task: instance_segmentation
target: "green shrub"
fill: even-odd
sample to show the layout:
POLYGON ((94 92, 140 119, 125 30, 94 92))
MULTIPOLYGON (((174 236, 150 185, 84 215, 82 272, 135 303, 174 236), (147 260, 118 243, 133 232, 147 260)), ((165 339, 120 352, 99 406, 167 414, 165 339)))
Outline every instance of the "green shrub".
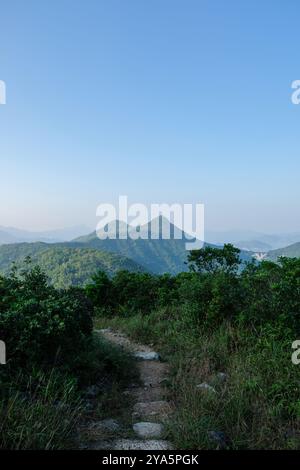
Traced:
POLYGON ((245 322, 256 326, 271 322, 275 322, 282 327, 282 332, 287 332, 293 331, 295 336, 300 333, 300 259, 296 259, 281 258, 278 264, 266 261, 256 266, 252 265, 245 269, 241 275, 240 281, 244 298, 244 305, 240 313, 239 318, 245 322))
POLYGON ((85 290, 88 297, 98 309, 106 309, 107 312, 113 305, 114 303, 113 293, 112 282, 106 273, 102 271, 100 271, 93 276, 91 282, 85 286, 85 290))
POLYGON ((92 319, 93 307, 81 290, 73 288, 66 291, 59 291, 48 285, 46 276, 37 267, 18 276, 14 272, 9 278, 0 277, 0 323, 1 339, 5 341, 9 360, 8 367, 12 368, 32 366, 32 364, 50 366, 68 363, 69 358, 82 348, 85 340, 92 333, 92 319))
MULTIPOLYGON (((37 267, 31 268, 28 263, 23 271, 18 272, 14 269, 9 277, 0 277, 0 325, 1 339, 6 342, 7 364, 0 369, 0 449, 59 449, 74 445, 76 426, 82 415, 82 388, 92 384, 102 384, 107 394, 112 388, 116 389, 123 383, 136 378, 136 369, 133 365, 131 356, 92 332, 93 325, 92 318, 94 310, 92 302, 81 288, 70 288, 66 290, 58 290, 49 285, 45 274, 37 267)), ((99 408, 106 408, 108 401, 102 393, 98 401, 99 408)))

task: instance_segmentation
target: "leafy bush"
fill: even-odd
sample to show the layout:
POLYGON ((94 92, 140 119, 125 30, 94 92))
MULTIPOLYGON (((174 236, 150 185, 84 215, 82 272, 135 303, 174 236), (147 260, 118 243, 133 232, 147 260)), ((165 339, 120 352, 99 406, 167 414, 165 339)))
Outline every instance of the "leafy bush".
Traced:
POLYGON ((99 308, 105 308, 108 310, 114 304, 113 295, 112 282, 106 273, 102 271, 100 271, 93 276, 92 277, 92 282, 86 285, 85 290, 88 297, 93 303, 93 304, 99 308))
POLYGON ((179 303, 185 306, 183 310, 190 320, 196 324, 205 324, 207 328, 212 328, 226 320, 243 322, 253 326, 261 325, 267 321, 280 323, 282 328, 292 329, 296 335, 299 331, 300 301, 300 260, 282 258, 278 264, 266 260, 259 264, 254 262, 249 264, 241 271, 240 267, 239 250, 228 244, 221 248, 208 247, 190 252, 188 257, 190 269, 190 273, 181 273, 176 276, 171 276, 167 274, 160 276, 142 273, 133 273, 126 271, 120 271, 110 280, 103 271, 93 278, 93 283, 87 286, 85 291, 101 315, 118 314, 129 316, 137 313, 148 314, 155 308, 175 306, 179 303))
POLYGON ((121 305, 130 312, 134 312, 138 311, 145 312, 150 312, 156 299, 157 289, 157 281, 156 277, 146 273, 131 273, 127 271, 120 271, 113 277, 113 293, 116 306, 121 305))
POLYGON ((228 273, 233 273, 237 272, 240 264, 240 260, 239 256, 240 250, 232 245, 230 244, 225 244, 223 248, 218 248, 207 246, 203 249, 195 250, 191 251, 188 256, 188 263, 191 271, 201 273, 215 273, 218 271, 222 271, 228 273))
POLYGON ((125 315, 138 311, 149 313, 153 306, 154 302, 157 302, 158 277, 145 273, 134 273, 121 270, 110 280, 104 272, 100 272, 92 278, 92 283, 88 284, 85 289, 87 295, 96 307, 101 310, 105 309, 107 314, 110 311, 118 312, 123 311, 125 315))
POLYGON ((240 281, 244 297, 244 306, 240 313, 240 318, 245 322, 254 325, 262 325, 268 322, 280 324, 284 333, 284 329, 288 333, 292 330, 296 336, 300 331, 300 259, 295 259, 281 258, 278 264, 266 261, 257 266, 250 265, 241 275, 240 281))
POLYGON ((81 290, 73 288, 66 291, 59 291, 48 285, 46 276, 36 267, 31 270, 23 272, 19 277, 13 272, 8 278, 0 277, 0 323, 1 339, 5 341, 9 358, 9 367, 14 368, 35 364, 51 366, 62 364, 67 364, 70 357, 82 348, 85 340, 92 333, 92 318, 93 308, 91 303, 81 290))

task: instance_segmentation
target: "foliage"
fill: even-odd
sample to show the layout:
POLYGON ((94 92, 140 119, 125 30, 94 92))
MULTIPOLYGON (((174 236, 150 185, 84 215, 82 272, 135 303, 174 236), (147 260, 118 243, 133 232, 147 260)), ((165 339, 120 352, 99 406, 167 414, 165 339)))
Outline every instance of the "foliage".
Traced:
POLYGON ((56 364, 68 363, 68 359, 73 356, 74 352, 82 349, 85 339, 92 333, 92 322, 93 306, 81 290, 73 288, 66 291, 59 291, 48 285, 46 276, 42 272, 38 266, 30 270, 26 270, 18 277, 14 271, 9 277, 0 277, 0 324, 1 338, 6 344, 10 359, 9 366, 14 368, 28 364, 35 364, 52 366, 56 364))
POLYGON ((221 248, 217 248, 208 246, 203 249, 195 250, 191 251, 188 256, 188 263, 191 271, 195 272, 204 273, 214 273, 221 270, 221 271, 229 273, 236 272, 238 268, 241 261, 239 257, 240 251, 239 249, 230 244, 226 244, 221 248))
MULTIPOLYGON (((144 284, 142 276, 137 276, 133 285, 131 276, 122 275, 122 294, 118 298, 113 313, 107 319, 104 308, 95 322, 103 327, 109 325, 123 330, 137 340, 156 344, 162 355, 171 365, 170 394, 176 406, 168 427, 169 435, 176 448, 189 449, 219 448, 219 444, 210 437, 212 430, 226 436, 226 447, 234 449, 300 449, 299 400, 299 376, 297 367, 291 363, 291 344, 300 334, 300 259, 281 258, 277 264, 268 261, 249 263, 242 272, 236 264, 236 251, 226 246, 224 253, 205 248, 202 253, 191 253, 192 270, 175 276, 160 277, 155 275, 151 284, 148 278, 144 284), (136 305, 151 291, 148 306, 124 315, 123 307, 130 301, 136 305), (215 393, 201 390, 196 386, 204 381, 215 388, 215 393), (225 374, 225 380, 220 380, 220 373, 225 374)), ((110 284, 114 287, 114 277, 110 284)))
POLYGON ((111 280, 105 279, 104 275, 99 273, 92 283, 86 290, 89 297, 94 303, 95 307, 100 308, 98 313, 111 311, 128 315, 139 312, 146 314, 155 308, 175 306, 179 303, 184 306, 185 313, 193 322, 204 324, 208 328, 212 328, 226 320, 242 323, 254 326, 262 325, 267 321, 276 322, 283 330, 299 333, 300 297, 300 259, 281 258, 278 264, 267 261, 258 264, 254 262, 250 263, 240 272, 239 267, 239 250, 230 245, 226 245, 222 248, 207 247, 201 250, 192 251, 189 256, 190 273, 183 272, 176 276, 166 275, 157 276, 143 273, 118 272, 111 280))
POLYGON ((240 313, 240 319, 253 325, 264 324, 267 322, 275 322, 288 334, 292 330, 296 336, 300 331, 300 324, 299 320, 300 312, 300 259, 292 258, 281 258, 278 265, 269 261, 264 261, 258 266, 251 265, 242 273, 239 280, 242 288, 244 299, 243 304, 243 308, 240 313))
POLYGON ((117 253, 112 253, 95 249, 84 247, 80 244, 70 242, 68 243, 53 244, 39 243, 24 243, 0 246, 0 274, 9 275, 12 262, 15 262, 18 268, 22 268, 24 259, 30 255, 32 266, 38 266, 46 273, 50 283, 57 288, 64 289, 71 286, 77 286, 81 287, 88 283, 91 277, 99 271, 103 271, 110 276, 123 269, 131 271, 142 271, 143 269, 135 262, 117 253))
POLYGON ((92 334, 92 319, 94 308, 83 289, 72 287, 66 290, 58 290, 50 285, 46 276, 39 267, 32 267, 28 258, 21 272, 14 267, 9 277, 0 277, 0 324, 1 340, 6 342, 7 364, 0 369, 0 448, 15 449, 50 449, 67 447, 74 434, 77 423, 81 416, 82 400, 82 389, 88 385, 104 381, 108 393, 110 384, 117 385, 123 381, 130 380, 135 372, 131 357, 109 343, 92 334))
POLYGON ((158 275, 120 270, 111 276, 101 269, 84 288, 55 289, 42 271, 27 260, 23 271, 12 270, 10 275, 0 278, 0 321, 1 339, 6 341, 9 358, 7 367, 0 369, 1 391, 0 403, 1 431, 5 433, 0 446, 11 448, 59 448, 65 444, 75 423, 70 404, 80 413, 80 402, 74 401, 73 390, 79 399, 81 386, 94 383, 100 376, 107 377, 114 383, 128 380, 131 376, 131 358, 92 334, 92 318, 95 311, 97 326, 114 325, 122 328, 141 341, 155 342, 172 365, 173 377, 170 391, 177 406, 169 431, 176 446, 183 448, 216 448, 217 444, 209 440, 209 430, 223 431, 228 437, 228 446, 234 448, 299 448, 295 438, 299 433, 299 412, 298 379, 295 366, 290 362, 291 344, 300 332, 300 259, 282 258, 277 262, 250 263, 241 271, 239 265, 238 251, 229 244, 221 248, 206 247, 202 251, 191 252, 189 258, 190 272, 158 275), (195 385, 202 382, 210 383, 217 390, 215 395, 201 394, 195 385), (64 400, 56 396, 56 392, 65 398, 63 415, 66 426, 59 422, 57 403, 64 400), (228 378, 222 386, 217 378, 219 372, 226 372, 228 378), (45 416, 48 428, 33 424, 40 422, 40 416, 45 416), (21 378, 16 376, 21 367, 23 371, 21 378), (45 390, 54 391, 45 398, 45 390), (54 384, 61 383, 61 389, 54 384))

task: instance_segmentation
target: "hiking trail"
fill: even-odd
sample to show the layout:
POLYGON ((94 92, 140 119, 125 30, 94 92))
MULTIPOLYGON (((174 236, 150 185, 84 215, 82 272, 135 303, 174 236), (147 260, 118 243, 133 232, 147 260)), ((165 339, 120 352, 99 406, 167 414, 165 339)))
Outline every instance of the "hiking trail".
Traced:
POLYGON ((133 341, 123 333, 114 331, 109 328, 98 330, 94 330, 96 334, 102 335, 105 339, 131 353, 136 360, 139 374, 139 383, 132 383, 122 392, 132 404, 132 408, 129 412, 129 419, 125 420, 121 414, 117 419, 91 420, 82 426, 79 433, 80 448, 86 449, 129 450, 169 450, 173 448, 171 443, 165 439, 165 424, 173 409, 169 401, 166 385, 168 381, 169 367, 167 363, 161 361, 158 353, 152 350, 149 346, 141 345, 133 341))

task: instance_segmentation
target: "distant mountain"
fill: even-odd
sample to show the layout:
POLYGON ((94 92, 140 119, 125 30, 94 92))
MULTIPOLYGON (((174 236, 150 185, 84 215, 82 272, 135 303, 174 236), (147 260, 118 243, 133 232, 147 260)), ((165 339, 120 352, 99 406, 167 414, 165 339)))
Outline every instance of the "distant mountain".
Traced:
POLYGON ((3 230, 2 231, 0 226, 0 246, 1 244, 10 243, 14 243, 18 241, 13 235, 3 230))
POLYGON ((268 251, 284 247, 297 242, 300 240, 300 232, 275 234, 266 234, 254 231, 240 230, 232 230, 230 231, 221 232, 211 231, 207 231, 205 235, 205 240, 209 243, 218 244, 231 243, 242 249, 248 249, 251 251, 268 251))
MULTIPOLYGON (((243 251, 262 252, 266 252, 293 244, 300 240, 300 233, 272 234, 266 234, 258 232, 246 230, 232 230, 223 232, 211 231, 206 231, 205 236, 206 243, 213 245, 222 245, 225 243, 231 243, 238 247, 243 251)), ((89 239, 94 237, 94 233, 90 234, 90 229, 84 225, 77 226, 54 230, 34 232, 35 231, 28 231, 11 227, 0 226, 0 245, 10 243, 36 242, 57 243, 71 241, 83 238, 89 239)), ((154 228, 160 239, 164 227, 165 231, 171 226, 171 233, 181 235, 182 231, 169 222, 167 218, 161 217, 155 220, 160 220, 160 225, 154 228)), ((119 223, 118 233, 124 233, 128 230, 128 226, 123 222, 119 223)), ((141 233, 149 231, 149 224, 146 224, 140 227, 141 233)))
POLYGON ((53 284, 59 288, 64 288, 71 285, 83 285, 90 280, 91 276, 101 269, 111 275, 120 270, 125 269, 131 271, 142 271, 146 270, 130 259, 115 253, 111 253, 80 247, 69 247, 68 243, 62 244, 48 244, 47 243, 22 243, 10 245, 4 245, 0 247, 0 273, 5 274, 10 272, 13 262, 18 266, 23 266, 24 259, 30 255, 33 265, 38 264, 46 273, 53 284))
POLYGON ((296 257, 296 258, 300 257, 300 242, 298 242, 283 248, 269 251, 267 255, 268 260, 277 261, 278 258, 282 256, 287 257, 296 257))
POLYGON ((116 239, 116 240, 109 239, 105 240, 100 240, 94 232, 89 236, 82 239, 78 239, 74 246, 80 245, 86 247, 108 252, 118 253, 125 257, 129 257, 137 263, 143 266, 149 271, 155 273, 163 273, 168 272, 173 274, 187 270, 185 263, 187 256, 187 252, 185 249, 185 242, 182 240, 142 240, 144 239, 133 240, 129 238, 125 240, 116 239))
POLYGON ((249 240, 247 241, 239 241, 234 245, 237 247, 241 249, 242 250, 246 250, 256 252, 268 252, 272 247, 268 244, 264 242, 257 240, 249 240))
MULTIPOLYGON (((180 229, 163 217, 159 217, 154 223, 156 239, 151 239, 148 235, 148 239, 140 238, 134 241, 130 238, 124 239, 110 239, 100 240, 95 232, 83 237, 81 237, 72 242, 76 247, 78 243, 82 246, 111 252, 118 253, 133 260, 140 265, 144 266, 148 270, 154 273, 161 274, 167 272, 173 274, 188 270, 186 263, 188 252, 185 245, 187 241, 192 241, 180 229), (171 239, 163 239, 163 231, 167 229, 169 225, 171 239), (179 238, 175 240, 174 233, 179 238)), ((150 234, 151 228, 150 222, 139 228, 140 233, 145 235, 150 234)), ((240 258, 244 261, 250 261, 252 258, 252 252, 243 251, 240 258)), ((127 230, 122 222, 121 227, 122 233, 127 230)), ((117 230, 117 238, 118 236, 118 228, 117 230)))
POLYGON ((135 240, 129 237, 125 239, 119 239, 119 233, 123 234, 132 228, 123 222, 116 221, 117 225, 117 239, 108 238, 104 240, 99 239, 95 231, 86 236, 80 237, 74 241, 79 243, 83 246, 104 251, 119 253, 124 256, 130 258, 140 265, 144 266, 148 271, 159 274, 167 272, 175 274, 181 271, 187 271, 187 266, 184 264, 187 259, 187 252, 184 245, 188 241, 183 232, 172 224, 165 218, 160 216, 153 222, 154 232, 156 239, 150 239, 151 229, 151 222, 138 228, 141 238, 135 240), (170 234, 173 238, 175 233, 183 239, 163 239, 163 230, 166 230, 166 224, 170 229, 170 234), (142 238, 143 235, 148 239, 142 238))
POLYGON ((60 242, 69 241, 82 235, 86 234, 89 230, 89 228, 83 225, 78 226, 55 230, 38 232, 28 231, 19 229, 12 227, 8 227, 0 226, 0 244, 11 243, 34 242, 40 242, 53 243, 60 242))
MULTIPOLYGON (((191 238, 164 218, 160 217, 153 222, 137 228, 142 237, 135 240, 129 237, 125 239, 118 239, 119 234, 125 234, 130 227, 123 223, 117 223, 117 238, 100 240, 94 232, 67 242, 53 243, 42 242, 5 244, 0 247, 0 272, 5 273, 9 272, 13 263, 21 264, 27 256, 31 257, 33 263, 38 264, 43 268, 53 283, 58 287, 65 287, 69 285, 81 285, 87 282, 93 273, 102 269, 111 275, 122 268, 132 271, 146 271, 158 274, 166 273, 175 274, 189 269, 186 264, 188 252, 186 248, 186 242, 191 242, 191 238), (151 226, 154 230, 153 234, 155 239, 151 239, 151 226), (170 239, 163 238, 170 231, 170 239)), ((249 251, 241 251, 241 261, 252 261, 253 253, 249 251)), ((19 231, 14 231, 10 236, 20 236, 19 231)))

